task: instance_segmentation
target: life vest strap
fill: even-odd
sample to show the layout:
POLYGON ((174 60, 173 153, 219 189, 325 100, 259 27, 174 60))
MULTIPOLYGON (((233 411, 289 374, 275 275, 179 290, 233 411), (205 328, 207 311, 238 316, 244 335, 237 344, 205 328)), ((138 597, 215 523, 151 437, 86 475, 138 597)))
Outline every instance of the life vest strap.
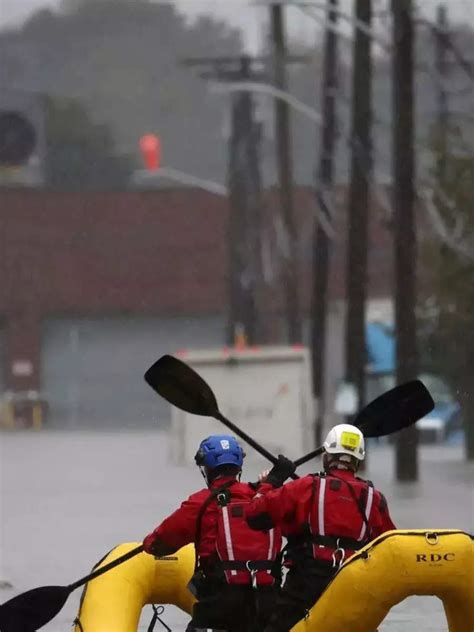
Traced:
POLYGON ((353 538, 345 537, 341 537, 315 534, 311 535, 311 539, 314 544, 334 548, 341 548, 349 550, 357 550, 363 547, 368 541, 360 541, 353 538))
POLYGON ((221 560, 215 563, 215 566, 227 570, 247 571, 250 572, 255 571, 272 570, 275 568, 280 567, 278 561, 273 560, 253 560, 247 561, 225 560, 221 560))
POLYGON ((296 536, 290 536, 288 539, 288 543, 290 547, 309 543, 334 549, 340 548, 354 551, 358 550, 367 544, 368 540, 361 541, 351 538, 342 536, 338 537, 338 536, 314 534, 307 534, 296 536))

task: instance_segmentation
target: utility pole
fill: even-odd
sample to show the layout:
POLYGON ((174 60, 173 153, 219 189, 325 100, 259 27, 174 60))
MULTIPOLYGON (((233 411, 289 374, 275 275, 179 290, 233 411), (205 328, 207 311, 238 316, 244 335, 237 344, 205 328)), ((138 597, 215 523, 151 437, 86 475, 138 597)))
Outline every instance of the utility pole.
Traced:
POLYGON ((447 78, 448 70, 446 38, 448 33, 447 10, 445 4, 440 4, 437 8, 437 27, 434 31, 435 61, 437 80, 437 101, 438 115, 436 135, 437 141, 438 163, 438 178, 442 178, 444 174, 446 158, 448 150, 449 111, 448 100, 448 96, 445 85, 447 78))
MULTIPOLYGON (((288 250, 288 256, 283 270, 288 343, 300 343, 302 339, 302 328, 299 289, 297 250, 297 233, 295 224, 293 202, 293 183, 291 150, 290 117, 288 105, 281 100, 275 100, 276 118, 275 116, 280 192, 280 205, 287 242, 288 250)), ((287 87, 286 65, 287 57, 282 4, 274 4, 270 8, 271 14, 272 36, 274 61, 275 85, 280 89, 286 91, 287 87)))
POLYGON ((372 12, 372 0, 355 0, 355 17, 358 22, 367 25, 367 31, 356 27, 353 54, 352 91, 351 171, 348 208, 348 229, 347 240, 348 246, 346 276, 346 286, 347 304, 345 342, 346 366, 345 381, 355 387, 358 397, 358 409, 365 405, 365 377, 366 355, 365 316, 368 280, 367 265, 369 213, 370 201, 370 182, 372 167, 371 122, 372 92, 371 87, 372 77, 371 38, 368 34, 371 26, 372 12))
MULTIPOLYGON (((337 44, 336 28, 338 17, 338 0, 327 0, 327 25, 325 33, 322 102, 323 125, 321 129, 319 164, 316 175, 316 202, 320 212, 330 224, 332 220, 331 208, 334 176, 334 155, 336 138, 337 44)), ((325 413, 325 382, 327 313, 330 248, 330 240, 320 221, 316 218, 313 239, 313 270, 311 336, 313 395, 316 405, 316 416, 314 430, 316 446, 321 444, 325 413)))
MULTIPOLYGON (((232 128, 230 144, 228 175, 228 184, 230 193, 231 211, 229 230, 229 247, 231 259, 231 275, 234 287, 231 296, 228 332, 228 342, 235 340, 239 326, 243 326, 243 332, 248 343, 253 344, 264 342, 263 303, 262 236, 262 193, 259 148, 261 137, 260 125, 254 120, 254 106, 252 94, 248 92, 239 92, 233 97, 232 112, 232 128)), ((250 58, 242 56, 240 69, 233 78, 237 81, 248 81, 252 78, 250 58)))
MULTIPOLYGON (((260 125, 255 121, 253 97, 248 91, 238 91, 233 94, 232 102, 231 129, 229 145, 228 182, 230 205, 230 214, 228 232, 229 270, 229 301, 227 331, 227 343, 232 346, 238 337, 244 336, 247 343, 252 344, 265 342, 265 334, 263 310, 262 234, 262 192, 259 148, 261 136, 260 125)), ((263 81, 266 77, 263 71, 251 68, 255 63, 263 67, 265 58, 235 57, 207 58, 194 58, 183 61, 186 65, 208 68, 200 74, 204 78, 230 82, 263 81)))
MULTIPOLYGON (((393 209, 395 269, 395 323, 396 345, 396 372, 397 384, 418 378, 418 364, 415 315, 417 254, 416 248, 415 195, 414 187, 415 169, 414 140, 414 34, 412 0, 392 0, 393 30, 393 185, 393 209)), ((396 447, 396 478, 400 481, 414 481, 418 479, 418 438, 417 429, 415 425, 398 433, 396 447)))

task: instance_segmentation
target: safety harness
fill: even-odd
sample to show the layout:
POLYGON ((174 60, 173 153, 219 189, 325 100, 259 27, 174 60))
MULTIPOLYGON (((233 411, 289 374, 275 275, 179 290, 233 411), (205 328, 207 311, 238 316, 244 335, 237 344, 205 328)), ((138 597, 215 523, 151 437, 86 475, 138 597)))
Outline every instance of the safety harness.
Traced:
MULTIPOLYGON (((367 499, 364 507, 362 499, 364 490, 359 498, 353 487, 349 482, 333 473, 330 476, 345 484, 356 505, 363 522, 360 534, 358 539, 345 536, 329 535, 325 534, 324 517, 324 508, 325 490, 327 482, 326 472, 313 475, 309 515, 305 533, 288 537, 288 543, 287 547, 290 559, 296 557, 290 553, 293 548, 305 547, 309 544, 334 549, 332 556, 332 568, 340 568, 346 556, 346 550, 356 551, 365 546, 372 538, 368 519, 372 508, 373 498, 373 485, 371 481, 364 481, 367 485, 365 494, 367 499), (321 481, 317 500, 318 504, 319 532, 314 534, 311 525, 311 514, 316 502, 317 480, 321 481)), ((322 565, 331 565, 331 562, 320 561, 322 565)))
POLYGON ((194 571, 198 571, 199 561, 198 553, 200 545, 202 533, 202 522, 205 512, 213 500, 217 499, 218 504, 221 503, 227 504, 230 498, 230 493, 229 488, 237 482, 236 480, 227 481, 221 486, 212 490, 201 506, 196 521, 195 544, 196 555, 195 558, 195 566, 194 571))
MULTIPOLYGON (((252 587, 257 588, 257 573, 260 571, 270 571, 275 578, 279 577, 281 573, 281 561, 278 557, 277 559, 255 560, 217 560, 212 564, 213 570, 222 571, 224 575, 226 571, 246 571, 250 573, 252 587)), ((194 573, 204 570, 200 566, 200 559, 198 554, 202 533, 202 521, 205 513, 210 504, 215 500, 220 508, 226 509, 231 500, 231 496, 230 487, 236 483, 236 479, 225 483, 221 486, 212 490, 209 495, 203 503, 198 514, 196 524, 195 547, 196 552, 194 573)))

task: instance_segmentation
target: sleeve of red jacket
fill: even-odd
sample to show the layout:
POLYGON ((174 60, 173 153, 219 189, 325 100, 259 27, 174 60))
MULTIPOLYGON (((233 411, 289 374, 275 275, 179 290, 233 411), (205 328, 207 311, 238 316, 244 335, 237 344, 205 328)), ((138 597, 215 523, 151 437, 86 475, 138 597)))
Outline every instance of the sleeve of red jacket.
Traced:
POLYGON ((286 484, 279 488, 275 489, 270 485, 265 483, 260 486, 258 492, 247 509, 246 514, 246 519, 249 526, 256 530, 267 530, 273 527, 277 526, 281 527, 284 522, 290 520, 294 514, 298 495, 298 483, 301 481, 294 481, 286 484))
POLYGON ((151 533, 146 536, 143 542, 144 550, 147 552, 160 555, 167 555, 175 552, 182 547, 194 541, 196 528, 196 523, 199 511, 202 505, 203 500, 199 492, 189 497, 180 507, 168 517, 151 533))
POLYGON ((389 510, 387 502, 382 493, 381 495, 381 500, 379 508, 380 513, 382 520, 382 533, 386 531, 393 530, 397 529, 396 525, 393 523, 389 510))
POLYGON ((388 504, 384 495, 377 491, 378 501, 378 514, 380 522, 373 532, 373 537, 376 537, 386 532, 387 531, 394 530, 397 528, 393 522, 389 512, 388 504))

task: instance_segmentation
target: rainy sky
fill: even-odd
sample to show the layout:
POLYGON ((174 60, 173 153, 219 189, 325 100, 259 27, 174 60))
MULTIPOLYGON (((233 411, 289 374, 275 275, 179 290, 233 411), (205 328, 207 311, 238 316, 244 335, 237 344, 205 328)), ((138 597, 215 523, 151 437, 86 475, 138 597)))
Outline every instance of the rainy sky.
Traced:
MULTIPOLYGON (((239 27, 245 32, 245 43, 249 52, 255 52, 265 29, 265 9, 260 6, 258 0, 175 0, 175 4, 192 19, 202 14, 212 14, 228 21, 234 25, 239 27)), ((61 0, 0 0, 0 27, 10 24, 18 24, 39 7, 50 6, 57 6, 61 0)), ((288 27, 291 35, 301 41, 309 42, 313 41, 318 28, 321 28, 322 11, 314 10, 317 20, 310 17, 299 8, 292 8, 287 11, 288 21, 288 27)), ((474 3, 470 0, 448 0, 449 14, 451 21, 468 21, 474 26, 474 3)), ((429 18, 433 18, 437 6, 441 0, 419 0, 415 3, 419 11, 429 18)), ((389 0, 374 0, 375 11, 387 9, 389 5, 389 0)), ((347 12, 351 12, 352 0, 341 0, 341 8, 347 12)), ((320 5, 324 4, 324 0, 314 3, 320 5)))

